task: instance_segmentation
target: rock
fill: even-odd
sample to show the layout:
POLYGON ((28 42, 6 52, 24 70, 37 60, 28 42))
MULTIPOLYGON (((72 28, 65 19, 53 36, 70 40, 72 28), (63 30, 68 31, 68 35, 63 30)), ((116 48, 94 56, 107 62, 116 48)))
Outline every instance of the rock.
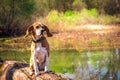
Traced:
POLYGON ((29 73, 29 64, 24 63, 15 61, 4 61, 0 62, 0 80, 72 80, 68 78, 63 78, 62 76, 58 75, 53 72, 48 72, 44 73, 43 71, 40 71, 40 74, 36 76, 36 75, 33 74, 32 77, 29 73))

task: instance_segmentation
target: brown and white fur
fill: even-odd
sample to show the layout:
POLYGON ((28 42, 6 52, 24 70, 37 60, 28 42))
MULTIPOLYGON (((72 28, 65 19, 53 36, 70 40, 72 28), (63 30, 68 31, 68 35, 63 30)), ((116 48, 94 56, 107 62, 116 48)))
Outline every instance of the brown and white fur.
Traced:
POLYGON ((43 34, 41 34, 42 30, 46 31, 48 37, 51 37, 52 35, 49 30, 47 26, 36 22, 37 23, 34 23, 30 26, 28 28, 26 32, 25 38, 26 37, 29 35, 32 35, 32 40, 33 38, 31 45, 31 51, 30 66, 30 74, 34 73, 33 72, 34 70, 36 75, 37 74, 39 73, 39 70, 44 70, 44 72, 50 71, 49 70, 49 66, 48 68, 49 60, 49 46, 48 42, 43 34))

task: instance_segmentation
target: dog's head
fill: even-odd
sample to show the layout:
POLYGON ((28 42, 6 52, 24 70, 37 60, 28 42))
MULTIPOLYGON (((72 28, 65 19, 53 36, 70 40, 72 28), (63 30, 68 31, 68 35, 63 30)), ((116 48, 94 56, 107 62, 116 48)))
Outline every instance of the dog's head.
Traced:
POLYGON ((43 24, 38 23, 34 23, 30 26, 29 26, 26 32, 25 38, 26 37, 31 34, 36 36, 43 35, 44 31, 46 31, 48 37, 51 37, 52 36, 52 32, 51 34, 47 26, 43 24))

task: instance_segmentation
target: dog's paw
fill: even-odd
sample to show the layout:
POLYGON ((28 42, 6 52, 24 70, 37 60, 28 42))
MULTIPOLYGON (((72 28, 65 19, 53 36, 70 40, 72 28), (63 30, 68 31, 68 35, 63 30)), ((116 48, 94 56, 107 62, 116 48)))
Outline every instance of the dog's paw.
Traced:
POLYGON ((29 74, 32 75, 35 73, 33 71, 29 71, 29 74))
POLYGON ((47 66, 45 66, 44 71, 45 72, 49 72, 49 70, 47 66))
POLYGON ((45 73, 49 73, 51 71, 49 70, 44 70, 45 73))
POLYGON ((36 76, 42 74, 40 72, 36 72, 35 74, 36 76))

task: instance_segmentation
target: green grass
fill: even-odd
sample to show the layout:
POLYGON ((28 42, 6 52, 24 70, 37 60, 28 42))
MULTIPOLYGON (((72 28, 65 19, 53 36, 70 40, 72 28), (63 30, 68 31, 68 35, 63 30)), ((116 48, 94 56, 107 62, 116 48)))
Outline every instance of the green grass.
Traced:
MULTIPOLYGON (((51 53, 50 56, 50 68, 51 70, 59 73, 72 72, 74 71, 77 65, 76 63, 78 60, 78 58, 74 58, 74 57, 78 57, 80 55, 78 51, 76 50, 53 50, 49 53, 51 53)), ((0 51, 0 58, 4 60, 13 60, 20 61, 24 62, 29 63, 30 55, 31 54, 29 49, 28 51, 26 50, 18 50, 12 49, 14 50, 8 50, 0 51)))
MULTIPOLYGON (((51 50, 50 53, 50 65, 49 65, 51 70, 57 73, 68 73, 66 72, 72 73, 74 72, 78 65, 79 62, 82 66, 84 66, 88 64, 88 61, 91 61, 94 66, 96 66, 96 62, 99 61, 103 60, 106 57, 103 55, 103 51, 91 51, 92 54, 87 55, 86 52, 88 51, 84 50, 68 49, 60 49, 56 50, 51 50)), ((29 63, 30 55, 30 50, 24 50, 10 49, 12 50, 8 50, 0 51, 0 58, 2 58, 4 60, 13 60, 20 61, 24 62, 29 63)), ((110 52, 109 50, 106 54, 108 57, 110 53, 110 52)))
POLYGON ((80 56, 79 52, 76 50, 69 50, 65 49, 67 50, 55 50, 51 51, 50 63, 51 65, 50 66, 53 71, 62 73, 69 72, 73 72, 75 69, 77 65, 76 61, 77 63, 80 56), (78 58, 75 58, 76 57, 78 58))
POLYGON ((30 55, 30 51, 23 50, 19 50, 14 49, 10 50, 6 50, 0 51, 0 58, 2 58, 4 60, 11 60, 22 61, 28 63, 29 61, 30 55))

